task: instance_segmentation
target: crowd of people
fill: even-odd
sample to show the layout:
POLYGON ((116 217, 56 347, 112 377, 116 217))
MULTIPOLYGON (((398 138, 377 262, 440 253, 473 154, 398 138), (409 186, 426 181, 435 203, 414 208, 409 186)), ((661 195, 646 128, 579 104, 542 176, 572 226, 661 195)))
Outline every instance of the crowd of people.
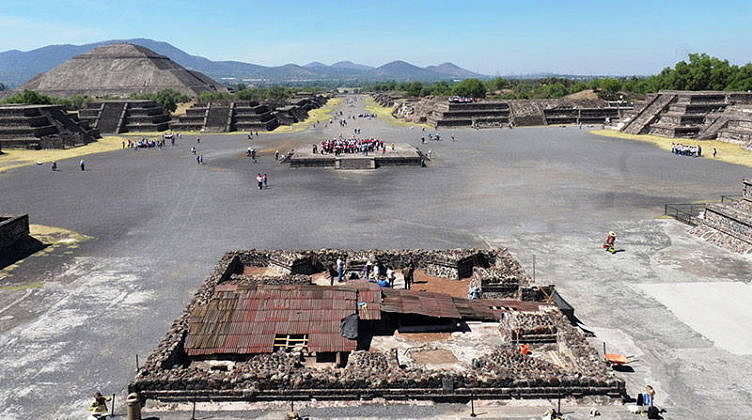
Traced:
POLYGON ((672 153, 685 156, 699 157, 702 156, 702 147, 698 145, 686 145, 678 143, 672 143, 672 153))
POLYGON ((475 102, 475 99, 470 97, 454 96, 450 96, 448 99, 449 102, 454 103, 471 103, 475 102))
MULTIPOLYGON (((386 146, 383 140, 371 138, 366 139, 352 138, 341 138, 334 138, 321 141, 319 145, 314 144, 312 150, 314 154, 320 153, 323 154, 333 154, 338 155, 344 153, 362 153, 366 154, 370 152, 375 152, 380 150, 386 152, 386 146)), ((394 144, 391 149, 394 150, 394 144)))

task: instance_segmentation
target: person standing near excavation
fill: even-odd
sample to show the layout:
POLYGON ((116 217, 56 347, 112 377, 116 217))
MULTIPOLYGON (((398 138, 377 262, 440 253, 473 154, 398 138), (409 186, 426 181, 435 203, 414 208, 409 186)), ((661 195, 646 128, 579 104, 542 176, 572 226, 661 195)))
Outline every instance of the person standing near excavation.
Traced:
POLYGON ((336 261, 336 265, 338 278, 338 281, 341 282, 343 281, 344 271, 344 262, 339 256, 336 261))

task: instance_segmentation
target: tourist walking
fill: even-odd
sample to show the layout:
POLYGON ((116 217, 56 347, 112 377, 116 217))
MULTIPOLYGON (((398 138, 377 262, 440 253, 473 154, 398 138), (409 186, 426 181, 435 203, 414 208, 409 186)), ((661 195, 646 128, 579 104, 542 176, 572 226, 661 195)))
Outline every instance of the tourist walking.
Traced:
POLYGON ((279 150, 275 150, 275 161, 279 161, 279 154, 280 156, 279 150))
POLYGON ((82 158, 82 160, 80 160, 80 169, 81 171, 85 171, 85 162, 82 158))
POLYGON ((714 146, 713 149, 713 154, 712 152, 713 158, 716 158, 717 152, 717 150, 714 146))
POLYGON ((264 173, 263 176, 263 184, 264 188, 268 189, 268 177, 266 173, 264 173))
POLYGON ((51 171, 57 171, 57 165, 56 161, 53 161, 51 164, 51 171))
POLYGON ((261 190, 263 189, 263 178, 261 174, 262 173, 257 173, 257 177, 256 178, 258 189, 261 190))

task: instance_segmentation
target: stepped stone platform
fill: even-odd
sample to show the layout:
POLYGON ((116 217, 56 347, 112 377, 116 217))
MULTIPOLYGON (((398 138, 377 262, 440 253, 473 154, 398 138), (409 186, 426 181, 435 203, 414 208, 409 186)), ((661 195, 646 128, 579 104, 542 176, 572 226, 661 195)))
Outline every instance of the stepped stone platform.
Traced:
MULTIPOLYGON (((438 127, 466 127, 473 126, 478 128, 495 127, 502 127, 510 123, 516 126, 524 126, 570 124, 599 124, 617 120, 632 107, 625 104, 598 100, 564 99, 549 99, 486 101, 467 103, 450 103, 443 97, 426 97, 419 100, 398 100, 393 115, 398 118, 413 122, 433 124, 438 127)), ((393 99, 383 94, 374 96, 378 103, 387 103, 393 99)))
POLYGON ((737 125, 733 124, 729 125, 735 113, 729 114, 725 112, 735 105, 752 104, 752 93, 740 92, 700 91, 662 91, 656 94, 649 94, 645 100, 626 116, 621 131, 632 134, 650 134, 676 138, 713 139, 718 137, 721 130, 726 129, 727 137, 733 139, 737 131, 741 131, 740 140, 747 134, 746 127, 742 125, 740 130, 736 130, 737 125))
POLYGON ((746 179, 742 181, 743 187, 742 195, 730 203, 715 203, 706 205, 699 225, 689 231, 715 244, 736 252, 745 253, 752 253, 752 180, 746 179))
POLYGON ((510 109, 508 104, 504 102, 484 101, 485 102, 461 103, 454 103, 450 102, 439 104, 427 121, 437 127, 495 126, 499 126, 508 124, 510 119, 510 109))
POLYGON ((77 116, 67 113, 61 105, 24 105, 20 104, 0 106, 0 147, 10 147, 36 149, 65 148, 83 145, 94 141, 100 137, 98 130, 90 127, 88 121, 79 120, 77 116))
POLYGON ((220 132, 241 131, 271 131, 279 125, 277 119, 267 106, 254 101, 215 101, 203 104, 197 104, 187 110, 185 115, 180 116, 169 124, 172 130, 192 131, 220 132))
POLYGON ((275 108, 274 114, 281 125, 288 125, 305 120, 308 116, 309 111, 320 107, 325 104, 327 99, 323 96, 310 94, 308 95, 299 95, 289 100, 285 106, 275 108))
POLYGON ((80 120, 88 121, 91 126, 96 127, 102 134, 116 134, 128 132, 146 132, 163 131, 168 129, 170 117, 159 104, 153 101, 145 100, 107 100, 88 103, 86 107, 78 112, 80 120))
POLYGON ((388 166, 425 166, 426 158, 420 150, 408 144, 395 143, 395 148, 394 152, 388 146, 386 152, 370 152, 366 155, 361 153, 328 154, 312 153, 311 149, 301 150, 296 150, 283 161, 293 168, 310 168, 315 167, 319 168, 346 169, 375 169, 388 166))

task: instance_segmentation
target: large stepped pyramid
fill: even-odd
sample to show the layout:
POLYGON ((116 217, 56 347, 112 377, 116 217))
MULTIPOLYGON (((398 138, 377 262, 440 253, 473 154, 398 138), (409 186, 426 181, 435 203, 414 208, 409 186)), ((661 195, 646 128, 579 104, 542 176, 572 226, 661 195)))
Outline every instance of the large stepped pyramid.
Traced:
POLYGON ((151 93, 166 89, 173 89, 193 98, 203 92, 227 91, 226 87, 199 72, 188 70, 164 56, 158 54, 147 48, 132 44, 113 44, 96 48, 86 53, 76 56, 45 73, 39 74, 20 87, 55 96, 86 95, 94 97, 114 96, 119 97, 127 97, 133 94, 151 93))
POLYGON ((144 132, 163 131, 168 129, 170 117, 158 103, 148 100, 110 100, 106 101, 88 103, 86 107, 79 111, 79 119, 87 121, 101 133, 106 134, 116 134, 128 132, 144 132))
POLYGON ((0 147, 11 147, 36 149, 57 148, 65 148, 82 145, 95 141, 99 136, 98 131, 90 127, 88 122, 79 120, 75 115, 67 113, 61 105, 9 105, 0 107, 0 147))

